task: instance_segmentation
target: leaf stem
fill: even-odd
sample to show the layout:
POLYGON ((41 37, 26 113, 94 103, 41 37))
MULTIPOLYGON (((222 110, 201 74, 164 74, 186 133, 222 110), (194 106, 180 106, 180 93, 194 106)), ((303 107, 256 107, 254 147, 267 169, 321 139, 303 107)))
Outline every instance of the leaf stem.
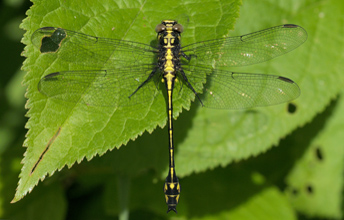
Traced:
POLYGON ((117 183, 118 195, 120 209, 119 220, 129 220, 129 208, 128 208, 130 189, 130 179, 128 176, 124 175, 119 175, 117 179, 118 185, 117 183))

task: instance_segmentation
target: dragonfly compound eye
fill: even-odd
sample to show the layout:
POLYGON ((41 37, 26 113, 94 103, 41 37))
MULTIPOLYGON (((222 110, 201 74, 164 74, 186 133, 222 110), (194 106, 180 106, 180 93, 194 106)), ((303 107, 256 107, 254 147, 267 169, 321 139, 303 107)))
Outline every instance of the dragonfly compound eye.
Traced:
POLYGON ((156 33, 159 33, 165 30, 166 28, 167 27, 163 24, 158 24, 155 29, 156 33))
POLYGON ((183 26, 180 24, 176 24, 173 26, 173 30, 178 32, 181 33, 183 32, 183 26))

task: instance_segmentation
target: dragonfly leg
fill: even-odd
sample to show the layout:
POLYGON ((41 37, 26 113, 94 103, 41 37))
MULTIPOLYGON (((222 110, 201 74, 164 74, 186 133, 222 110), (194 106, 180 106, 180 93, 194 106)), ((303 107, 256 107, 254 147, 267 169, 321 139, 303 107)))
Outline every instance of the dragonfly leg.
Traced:
POLYGON ((186 55, 182 50, 180 53, 186 60, 190 61, 191 60, 191 56, 186 55))
POLYGON ((189 82, 187 77, 184 71, 180 68, 179 70, 181 74, 183 77, 183 78, 188 85, 189 87, 194 93, 200 102, 202 106, 204 106, 203 103, 198 95, 198 94, 193 87, 190 82, 189 82))
POLYGON ((139 85, 135 91, 130 95, 129 96, 128 98, 130 99, 135 93, 147 83, 149 82, 156 73, 158 69, 157 67, 153 69, 153 70, 145 81, 139 85))

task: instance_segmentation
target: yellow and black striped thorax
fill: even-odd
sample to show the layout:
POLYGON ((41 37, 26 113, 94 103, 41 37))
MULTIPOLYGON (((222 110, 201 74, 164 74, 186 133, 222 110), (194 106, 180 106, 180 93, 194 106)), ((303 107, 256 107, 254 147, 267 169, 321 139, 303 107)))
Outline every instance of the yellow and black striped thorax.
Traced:
POLYGON ((171 20, 163 20, 161 23, 157 25, 155 31, 157 32, 158 36, 157 36, 159 44, 159 68, 163 71, 165 75, 170 74, 175 75, 176 68, 180 65, 179 59, 180 49, 181 49, 180 44, 180 35, 183 31, 182 25, 177 23, 177 21, 171 20))

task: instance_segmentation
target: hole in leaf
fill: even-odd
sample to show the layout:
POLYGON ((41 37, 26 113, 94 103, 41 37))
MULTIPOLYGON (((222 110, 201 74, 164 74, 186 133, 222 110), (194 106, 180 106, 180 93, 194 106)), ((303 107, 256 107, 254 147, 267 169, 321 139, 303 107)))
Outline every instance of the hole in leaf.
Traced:
POLYGON ((313 192, 313 187, 310 185, 309 184, 306 188, 307 192, 310 194, 314 193, 313 192))
POLYGON ((291 103, 289 103, 288 106, 288 112, 292 114, 296 112, 297 108, 295 104, 291 103))
POLYGON ((320 147, 317 147, 315 150, 316 155, 317 159, 321 161, 322 159, 323 161, 323 155, 322 151, 320 147))
POLYGON ((298 189, 294 189, 296 188, 292 189, 292 191, 291 191, 293 195, 298 195, 299 192, 298 189))

